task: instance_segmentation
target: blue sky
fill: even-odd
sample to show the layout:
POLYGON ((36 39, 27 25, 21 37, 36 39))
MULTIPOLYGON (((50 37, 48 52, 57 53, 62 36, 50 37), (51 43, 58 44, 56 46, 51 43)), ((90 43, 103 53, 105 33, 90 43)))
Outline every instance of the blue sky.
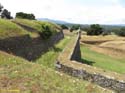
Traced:
POLYGON ((35 14, 37 18, 47 18, 59 20, 62 20, 75 23, 90 24, 96 23, 103 24, 125 24, 125 0, 1 0, 1 2, 0 3, 6 8, 11 11, 12 15, 15 16, 15 13, 18 12, 23 11, 21 12, 33 13, 35 14))

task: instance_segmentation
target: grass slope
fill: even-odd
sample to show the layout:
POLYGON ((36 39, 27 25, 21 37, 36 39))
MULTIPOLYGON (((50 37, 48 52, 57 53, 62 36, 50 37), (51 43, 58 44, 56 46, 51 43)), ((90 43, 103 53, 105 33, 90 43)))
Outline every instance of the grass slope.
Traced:
POLYGON ((102 68, 106 70, 109 70, 124 74, 125 74, 125 58, 121 59, 119 59, 112 57, 109 56, 101 53, 96 53, 98 52, 93 51, 88 47, 84 45, 81 45, 82 56, 83 60, 86 64, 90 64, 94 66, 102 68))
POLYGON ((16 22, 27 26, 37 30, 37 31, 41 31, 41 27, 42 25, 46 25, 50 27, 51 31, 54 33, 60 31, 61 28, 57 25, 49 22, 40 21, 36 20, 32 20, 22 19, 13 19, 15 20, 12 20, 16 22))
MULTIPOLYGON (((52 50, 52 54, 51 51, 44 55, 49 55, 44 59, 40 60, 45 62, 39 64, 35 63, 32 63, 18 57, 1 52, 0 53, 0 92, 14 92, 14 91, 26 93, 111 93, 111 92, 107 90, 103 90, 103 89, 85 81, 80 80, 58 72, 51 68, 52 67, 47 65, 49 64, 53 65, 53 59, 56 59, 53 56, 51 60, 51 55, 56 55, 57 57, 56 53, 53 52, 53 48, 52 50), (50 63, 44 64, 48 61, 49 62, 50 60, 50 63), (48 59, 47 58, 48 57, 48 59)), ((70 39, 68 38, 63 39, 60 43, 55 46, 62 49, 68 41, 70 39)))
POLYGON ((19 26, 11 22, 10 20, 0 19, 0 39, 11 37, 19 36, 28 34, 31 35, 31 33, 26 31, 19 26))

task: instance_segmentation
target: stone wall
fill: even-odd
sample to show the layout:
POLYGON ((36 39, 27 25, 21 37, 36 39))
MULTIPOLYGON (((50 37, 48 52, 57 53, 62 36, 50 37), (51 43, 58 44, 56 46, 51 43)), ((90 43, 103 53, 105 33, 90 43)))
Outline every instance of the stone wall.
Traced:
POLYGON ((64 36, 64 35, 62 31, 61 31, 57 33, 51 37, 47 40, 42 40, 42 38, 41 37, 33 38, 32 38, 28 35, 17 37, 12 37, 4 39, 1 39, 0 42, 0 50, 2 51, 6 51, 4 52, 10 53, 14 55, 19 56, 26 59, 30 61, 34 61, 38 58, 43 54, 48 51, 48 49, 52 47, 58 42, 65 37, 64 36))
POLYGON ((83 64, 77 61, 73 61, 75 60, 79 60, 80 58, 80 56, 78 56, 80 52, 79 51, 80 47, 79 42, 79 34, 76 39, 75 41, 74 39, 74 45, 72 40, 69 44, 60 55, 58 59, 58 62, 55 64, 56 70, 63 72, 75 77, 85 80, 95 83, 102 87, 110 89, 116 91, 118 93, 125 93, 125 79, 124 75, 118 74, 119 73, 105 71, 102 69, 97 68, 83 64), (68 48, 69 47, 71 48, 68 48), (68 58, 69 57, 71 58, 68 58))
POLYGON ((79 43, 80 38, 79 34, 78 34, 75 44, 75 46, 73 46, 74 48, 71 55, 70 60, 74 60, 79 61, 81 60, 81 56, 80 45, 80 41, 79 43))
POLYGON ((44 41, 45 42, 46 42, 48 46, 52 46, 59 42, 60 40, 64 38, 64 36, 63 31, 61 31, 57 33, 51 37, 49 37, 51 38, 46 41, 48 42, 44 41))
POLYGON ((57 70, 68 74, 75 77, 85 80, 89 81, 93 83, 95 83, 101 86, 102 87, 107 88, 113 90, 114 90, 119 93, 125 93, 125 82, 121 82, 117 80, 110 78, 108 78, 100 74, 94 74, 90 73, 85 70, 81 69, 76 69, 66 65, 64 65, 60 63, 56 68, 57 70))

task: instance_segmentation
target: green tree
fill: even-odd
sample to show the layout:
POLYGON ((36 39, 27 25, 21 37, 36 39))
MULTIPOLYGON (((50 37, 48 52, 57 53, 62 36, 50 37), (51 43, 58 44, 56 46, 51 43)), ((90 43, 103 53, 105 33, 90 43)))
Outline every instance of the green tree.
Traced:
POLYGON ((87 31, 87 35, 99 35, 103 33, 103 28, 98 24, 92 24, 91 26, 90 24, 90 29, 91 30, 87 31))
POLYGON ((0 10, 1 16, 0 14, 1 18, 12 19, 11 12, 10 12, 6 9, 2 9, 4 8, 0 3, 0 10))
POLYGON ((61 28, 64 29, 68 29, 68 27, 67 26, 63 24, 62 26, 61 24, 61 28))
POLYGON ((78 30, 80 26, 80 25, 75 24, 77 25, 72 25, 71 29, 70 27, 70 32, 73 32, 73 30, 78 30))
POLYGON ((122 27, 118 33, 119 36, 125 36, 125 27, 123 27, 123 29, 122 27))
POLYGON ((2 11, 3 7, 0 3, 0 13, 2 11))
POLYGON ((80 26, 81 25, 74 25, 70 28, 73 30, 78 30, 80 26))
POLYGON ((35 18, 34 14, 30 14, 21 12, 17 12, 19 13, 16 13, 16 18, 20 18, 25 19, 35 20, 35 18))
POLYGON ((6 9, 4 9, 1 14, 1 18, 12 19, 11 13, 6 9))

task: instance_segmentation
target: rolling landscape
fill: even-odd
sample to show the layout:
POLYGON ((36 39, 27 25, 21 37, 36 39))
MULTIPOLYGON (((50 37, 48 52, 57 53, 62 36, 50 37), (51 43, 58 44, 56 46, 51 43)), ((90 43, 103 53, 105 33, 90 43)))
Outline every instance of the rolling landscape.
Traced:
MULTIPOLYGON (((41 17, 41 15, 37 16, 38 14, 34 12, 33 13, 29 13, 25 11, 21 11, 17 10, 14 17, 11 13, 12 9, 7 10, 1 2, 0 7, 0 93, 125 93, 125 27, 124 23, 115 23, 110 24, 106 23, 90 23, 83 23, 65 20, 61 17, 58 19, 50 18, 46 16, 41 17)), ((50 7, 46 7, 46 12, 50 12, 50 7)))

